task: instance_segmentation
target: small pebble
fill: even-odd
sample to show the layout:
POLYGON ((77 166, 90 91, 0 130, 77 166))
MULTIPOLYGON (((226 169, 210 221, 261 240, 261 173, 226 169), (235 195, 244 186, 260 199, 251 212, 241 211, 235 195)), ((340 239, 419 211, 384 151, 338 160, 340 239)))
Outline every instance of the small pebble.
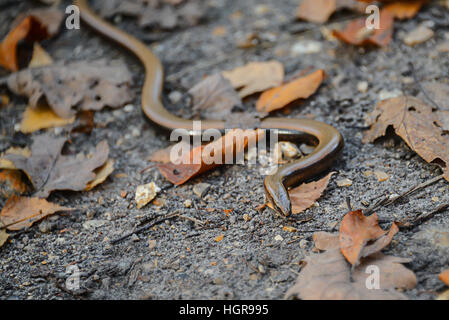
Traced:
POLYGON ((352 181, 350 179, 346 178, 345 179, 337 180, 336 182, 337 186, 341 187, 345 187, 352 186, 352 181))
POLYGON ((184 201, 184 206, 187 208, 191 208, 192 206, 192 201, 189 199, 188 199, 184 201))
POLYGON ((201 198, 206 194, 209 189, 211 185, 207 183, 198 183, 193 187, 193 191, 197 196, 201 198))
POLYGON ((308 247, 309 243, 310 242, 304 239, 303 239, 301 240, 300 240, 299 244, 300 248, 304 249, 308 247))
POLYGON ((368 82, 364 81, 362 81, 357 84, 357 90, 362 93, 366 93, 368 89, 368 82))
POLYGON ((284 240, 282 236, 280 235, 276 235, 274 239, 276 241, 283 241, 284 240))
POLYGON ((421 25, 415 29, 411 31, 405 36, 403 40, 407 45, 412 46, 422 43, 428 40, 433 37, 434 33, 433 30, 423 25, 421 25))
POLYGON ((129 113, 133 112, 134 108, 135 107, 131 104, 126 105, 123 109, 125 112, 129 113))

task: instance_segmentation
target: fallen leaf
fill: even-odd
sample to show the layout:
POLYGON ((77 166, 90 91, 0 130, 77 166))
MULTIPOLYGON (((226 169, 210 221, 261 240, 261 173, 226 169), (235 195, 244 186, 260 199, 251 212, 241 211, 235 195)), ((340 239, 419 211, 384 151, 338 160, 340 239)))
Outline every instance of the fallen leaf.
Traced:
POLYGON ((362 13, 364 13, 367 5, 356 1, 357 0, 303 0, 296 14, 297 18, 307 21, 317 23, 323 23, 327 21, 333 13, 339 10, 344 9, 348 9, 362 13))
POLYGON ((44 134, 35 137, 31 149, 31 157, 25 157, 21 155, 8 154, 4 157, 13 163, 16 168, 22 170, 28 177, 37 191, 34 196, 45 198, 54 190, 67 190, 80 191, 85 190, 89 182, 96 178, 95 170, 104 165, 108 158, 109 148, 106 140, 102 141, 98 144, 92 157, 88 158, 81 153, 75 157, 71 156, 61 155, 62 148, 67 138, 53 138, 48 135, 44 134))
POLYGON ((263 93, 257 101, 256 108, 259 112, 270 112, 282 108, 288 104, 300 98, 304 99, 309 97, 314 94, 321 84, 324 78, 325 74, 323 70, 320 69, 305 76, 298 78, 281 86, 268 90, 263 93))
POLYGON ((41 47, 39 43, 35 42, 33 48, 33 52, 32 57, 28 66, 29 68, 46 66, 47 65, 51 65, 53 62, 53 60, 49 54, 41 47))
POLYGON ((137 204, 137 208, 139 209, 143 207, 153 200, 161 189, 153 182, 143 185, 139 185, 136 190, 135 196, 135 200, 137 204))
POLYGON ((404 40, 403 38, 404 43, 410 46, 414 46, 414 45, 422 43, 432 38, 434 34, 433 30, 429 28, 424 25, 420 25, 405 35, 404 40))
POLYGON ((33 10, 25 14, 19 15, 12 24, 12 29, 3 40, 0 44, 0 65, 11 71, 17 71, 19 68, 17 58, 17 43, 25 39, 30 42, 39 41, 53 36, 58 30, 63 18, 63 13, 54 8, 49 8, 47 9, 41 9, 33 10))
POLYGON ((161 149, 151 154, 148 158, 149 161, 163 163, 170 163, 171 161, 171 152, 174 148, 178 148, 182 149, 183 147, 186 148, 190 148, 190 144, 186 142, 182 141, 163 149, 161 149))
POLYGON ((172 29, 178 27, 184 28, 198 24, 201 18, 204 16, 206 7, 202 1, 191 0, 185 3, 185 1, 167 0, 155 0, 151 1, 143 0, 111 0, 102 2, 101 1, 100 14, 105 17, 110 17, 119 13, 128 16, 133 16, 138 18, 138 22, 140 27, 158 26, 163 29, 172 29))
MULTIPOLYGON (((288 191, 292 207, 292 214, 296 214, 300 213, 309 208, 320 198, 323 192, 326 188, 332 176, 335 172, 331 172, 326 176, 318 181, 314 181, 309 183, 304 183, 297 187, 293 188, 288 191)), ((269 207, 273 206, 269 203, 267 203, 269 207)))
POLYGON ((376 176, 379 182, 381 182, 385 181, 389 179, 389 175, 386 173, 382 171, 377 170, 375 171, 374 172, 374 173, 376 176))
POLYGON ((408 146, 429 163, 441 164, 445 179, 449 181, 449 141, 446 136, 445 130, 441 128, 443 121, 449 117, 449 113, 433 111, 431 107, 427 105, 417 98, 409 96, 402 96, 391 99, 380 101, 369 116, 368 123, 371 127, 364 135, 363 142, 373 142, 378 138, 386 135, 388 127, 392 127, 397 135, 398 135, 406 142, 408 146))
POLYGON ((40 99, 45 97, 49 105, 60 118, 72 118, 76 112, 71 108, 77 106, 78 110, 99 110, 106 106, 117 108, 132 100, 133 94, 130 88, 131 80, 131 75, 123 63, 110 65, 103 59, 90 62, 76 62, 68 64, 62 63, 19 71, 8 76, 7 83, 10 90, 19 95, 23 95, 29 97, 29 105, 34 108, 38 105, 40 99))
POLYGON ((214 241, 217 242, 219 242, 223 240, 224 236, 224 234, 222 234, 220 235, 216 237, 215 237, 214 241))
POLYGON ((11 154, 20 155, 24 157, 28 157, 31 155, 31 151, 27 147, 23 148, 12 147, 10 148, 0 155, 0 169, 18 169, 13 165, 15 164, 11 161, 5 158, 5 156, 11 154))
POLYGON ((364 216, 362 210, 356 210, 346 214, 341 222, 339 235, 340 249, 345 258, 355 267, 359 264, 361 258, 366 257, 378 252, 388 245, 391 242, 392 238, 399 230, 394 222, 388 233, 379 227, 377 215, 375 213, 370 216, 364 216))
POLYGON ((413 18, 419 11, 424 4, 428 2, 428 0, 405 0, 401 1, 393 1, 385 5, 383 8, 385 10, 392 14, 394 18, 400 19, 400 20, 413 18))
POLYGON ((44 199, 25 197, 19 197, 14 195, 8 199, 0 214, 0 219, 3 225, 9 230, 19 230, 31 226, 34 222, 38 221, 47 216, 62 211, 70 211, 75 209, 62 206, 49 202, 44 199))
POLYGON ((449 285, 449 269, 446 270, 439 275, 439 279, 444 282, 448 287, 449 285))
POLYGON ((102 166, 94 170, 96 177, 86 185, 85 191, 88 191, 92 189, 96 186, 104 182, 107 178, 114 170, 114 162, 112 159, 108 159, 102 166))
POLYGON ((214 120, 225 120, 231 112, 234 106, 239 106, 242 104, 240 98, 229 81, 219 74, 215 74, 206 78, 193 87, 187 92, 193 97, 193 110, 197 113, 201 114, 203 118, 214 120))
POLYGON ((281 85, 284 79, 284 69, 282 64, 277 61, 272 60, 265 62, 253 62, 249 63, 244 66, 236 68, 230 71, 223 71, 222 74, 225 78, 229 80, 234 88, 239 91, 239 96, 243 98, 252 94, 266 90, 281 85))
POLYGON ((68 118, 62 118, 57 115, 45 102, 41 102, 35 107, 28 106, 22 116, 22 120, 20 124, 20 130, 24 133, 31 133, 43 129, 66 126, 75 122, 75 116, 68 118))
POLYGON ((9 237, 9 235, 4 229, 0 229, 0 247, 2 247, 6 242, 9 237))
POLYGON ((379 29, 366 29, 366 19, 364 18, 357 19, 350 21, 342 31, 334 30, 332 33, 335 37, 344 42, 349 44, 361 46, 372 45, 381 46, 379 47, 387 46, 392 39, 393 31, 394 16, 389 12, 385 10, 380 10, 379 29))
POLYGON ((305 258, 306 266, 301 271, 294 285, 285 293, 285 298, 295 297, 305 300, 401 300, 408 299, 405 295, 395 290, 395 288, 408 289, 415 287, 416 283, 416 277, 412 271, 404 267, 402 263, 410 262, 410 259, 388 256, 378 253, 368 258, 363 259, 360 265, 353 270, 349 266, 340 252, 337 247, 320 254, 313 254, 305 258), (378 274, 380 278, 379 285, 379 289, 374 290, 367 287, 371 273, 367 272, 368 268, 373 266, 378 268, 378 274))
MULTIPOLYGON (((225 164, 227 156, 238 154, 242 154, 246 148, 255 144, 255 142, 263 137, 265 132, 262 130, 251 130, 233 129, 228 131, 225 135, 214 141, 208 144, 186 149, 187 152, 173 156, 175 162, 158 164, 157 167, 163 176, 172 183, 176 185, 180 185, 186 182, 196 176, 220 165, 225 164)), ((174 149, 174 154, 181 149, 178 150, 174 149)))
POLYGON ((29 190, 28 186, 23 180, 22 173, 17 170, 6 169, 2 169, 4 170, 0 170, 0 197, 8 198, 14 194, 23 194, 29 190))

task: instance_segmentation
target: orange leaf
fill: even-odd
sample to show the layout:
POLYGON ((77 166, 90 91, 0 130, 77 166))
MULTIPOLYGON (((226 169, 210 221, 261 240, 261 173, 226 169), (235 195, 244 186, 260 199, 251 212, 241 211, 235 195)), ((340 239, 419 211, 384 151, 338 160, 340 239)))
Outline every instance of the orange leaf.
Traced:
POLYGON ((24 39, 27 35, 30 29, 31 23, 31 17, 27 17, 18 25, 12 30, 8 34, 5 38, 0 45, 0 65, 11 71, 17 71, 18 69, 17 54, 16 56, 17 46, 18 42, 24 39))
POLYGON ((263 137, 265 131, 259 130, 251 130, 233 129, 217 140, 206 145, 202 145, 194 148, 188 153, 181 155, 180 163, 166 163, 158 164, 157 167, 163 176, 173 184, 180 185, 186 182, 195 176, 225 163, 228 157, 243 153, 245 149, 248 145, 254 145, 255 142, 263 137))
POLYGON ((21 14, 16 18, 12 24, 12 29, 3 40, 0 44, 0 65, 11 71, 18 71, 17 52, 17 45, 21 40, 25 40, 29 42, 40 41, 48 38, 54 35, 58 30, 63 18, 63 13, 54 8, 50 8, 46 9, 38 9, 29 11, 25 14, 21 14))
POLYGON ((401 19, 406 19, 413 18, 419 11, 424 4, 428 2, 428 0, 412 0, 410 1, 398 1, 390 3, 384 6, 384 10, 385 10, 392 14, 394 18, 401 19))
POLYGON ((302 98, 304 99, 310 97, 318 88, 322 82, 325 75, 324 70, 320 69, 312 73, 311 73, 304 77, 299 78, 278 87, 265 91, 260 97, 256 105, 256 109, 260 112, 268 112, 279 109, 296 100, 302 98))
POLYGON ((372 45, 383 46, 387 46, 392 39, 394 16, 388 11, 384 9, 380 13, 379 29, 367 29, 366 27, 365 18, 357 19, 353 20, 348 23, 343 31, 334 30, 333 35, 340 40, 349 44, 361 46, 372 45))
POLYGON ((223 240, 224 236, 224 234, 220 234, 222 235, 215 237, 215 242, 219 242, 223 240))
POLYGON ((378 226, 378 218, 376 214, 372 214, 371 216, 364 216, 361 210, 356 210, 346 214, 341 223, 339 236, 340 244, 340 250, 347 260, 355 267, 360 263, 360 258, 368 256, 381 250, 391 242, 393 236, 397 233, 399 229, 394 222, 388 234, 378 226), (370 244, 367 243, 371 241, 375 241, 370 244))
POLYGON ((65 207, 49 202, 44 199, 25 197, 19 197, 14 195, 8 199, 0 214, 1 222, 10 230, 19 230, 23 228, 31 226, 35 222, 47 216, 60 211, 69 211, 75 209, 65 207))
POLYGON ((449 269, 447 269, 447 270, 443 272, 439 275, 439 279, 444 282, 448 287, 449 285, 449 269))

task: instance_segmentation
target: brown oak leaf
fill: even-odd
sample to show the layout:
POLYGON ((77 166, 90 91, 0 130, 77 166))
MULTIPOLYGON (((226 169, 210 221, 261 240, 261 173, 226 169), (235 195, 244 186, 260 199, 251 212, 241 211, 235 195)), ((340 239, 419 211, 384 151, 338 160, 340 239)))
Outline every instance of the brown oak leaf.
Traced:
POLYGON ((97 176, 95 170, 103 166, 108 159, 109 147, 106 140, 102 141, 98 144, 94 153, 90 158, 78 153, 77 157, 62 155, 61 152, 62 148, 67 138, 53 138, 45 134, 39 136, 35 137, 31 149, 31 156, 25 157, 21 155, 8 154, 4 157, 13 163, 16 168, 22 170, 28 177, 37 191, 35 196, 45 198, 54 190, 67 190, 80 191, 84 190, 88 187, 88 183, 94 180, 97 176))
POLYGON ((47 216, 57 212, 74 210, 75 209, 66 207, 51 203, 43 199, 27 197, 21 197, 14 195, 8 199, 0 214, 0 219, 2 224, 7 227, 8 230, 19 230, 30 226, 35 222, 40 220, 47 216))
POLYGON ((449 140, 447 137, 447 130, 444 130, 444 124, 448 122, 449 112, 435 111, 429 106, 417 98, 409 96, 402 96, 379 102, 369 117, 368 122, 372 127, 365 134, 363 140, 365 143, 372 142, 386 134, 389 127, 393 128, 396 134, 404 140, 408 146, 429 163, 436 163, 442 166, 445 179, 449 181, 449 140))
POLYGON ((416 286, 417 281, 414 273, 401 264, 408 263, 410 259, 384 255, 379 252, 361 260, 361 264, 351 270, 351 266, 347 262, 338 247, 338 235, 321 232, 314 235, 315 245, 320 242, 322 250, 328 250, 323 253, 309 255, 305 260, 306 264, 302 269, 294 285, 285 293, 285 298, 295 297, 306 300, 387 300, 408 299, 405 295, 395 290, 395 288, 406 289, 411 289, 416 286), (369 288, 368 284, 375 285, 371 280, 375 272, 380 278, 376 289, 369 288))
POLYGON ((364 12, 367 5, 362 3, 360 3, 355 0, 303 0, 297 12, 297 18, 307 21, 312 22, 319 23, 323 23, 327 21, 333 13, 339 10, 344 9, 348 9, 359 12, 364 12))
POLYGON ((45 97, 49 105, 57 115, 63 118, 70 118, 75 115, 76 111, 72 109, 75 105, 80 110, 99 110, 106 106, 117 108, 132 100, 133 94, 130 88, 131 80, 131 75, 124 63, 116 64, 108 64, 105 60, 102 59, 90 62, 76 62, 68 64, 58 63, 52 65, 27 69, 11 74, 7 79, 7 85, 15 94, 27 96, 31 107, 36 108, 41 98, 45 97))
POLYGON ((372 214, 371 216, 365 216, 361 210, 357 210, 347 213, 344 217, 340 226, 339 236, 340 250, 345 257, 354 267, 358 265, 361 258, 369 256, 383 249, 391 242, 392 238, 399 230, 399 229, 394 222, 388 233, 379 227, 378 222, 378 218, 376 214, 372 214))

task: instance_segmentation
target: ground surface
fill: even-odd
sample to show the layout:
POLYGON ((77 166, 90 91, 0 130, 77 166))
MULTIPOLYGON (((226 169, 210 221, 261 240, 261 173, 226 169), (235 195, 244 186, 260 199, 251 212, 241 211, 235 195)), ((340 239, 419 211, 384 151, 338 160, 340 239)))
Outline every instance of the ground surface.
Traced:
MULTIPOLYGON (((397 193, 441 173, 437 167, 426 163, 400 141, 390 139, 374 144, 363 144, 364 117, 374 106, 382 91, 393 92, 403 90, 410 94, 418 94, 417 88, 411 84, 408 62, 412 61, 421 80, 441 80, 448 75, 448 58, 433 49, 449 36, 438 24, 434 25, 435 37, 413 48, 403 45, 400 37, 423 21, 448 21, 449 13, 434 4, 427 6, 413 20, 397 23, 393 43, 386 49, 364 50, 325 40, 321 29, 307 23, 294 21, 293 16, 299 1, 210 0, 206 19, 198 26, 168 33, 156 43, 148 43, 163 62, 167 74, 165 97, 174 91, 184 93, 207 74, 236 67, 251 61, 278 60, 284 64, 287 76, 308 68, 323 68, 329 77, 313 97, 293 108, 288 117, 313 117, 337 127, 345 138, 345 150, 333 168, 337 173, 317 205, 306 211, 303 216, 314 218, 306 222, 289 221, 276 215, 269 209, 259 212, 255 208, 264 201, 263 178, 257 169, 244 166, 223 167, 179 187, 174 187, 154 170, 138 173, 149 164, 145 159, 153 152, 169 145, 168 136, 146 121, 140 109, 140 87, 144 74, 137 60, 121 48, 91 32, 84 24, 79 31, 63 30, 59 37, 44 43, 46 50, 57 60, 90 60, 95 58, 124 59, 134 76, 136 95, 132 110, 114 111, 107 109, 96 113, 95 119, 99 126, 89 135, 78 136, 73 142, 73 150, 84 150, 107 138, 111 148, 111 157, 116 160, 115 172, 107 181, 89 193, 55 192, 48 199, 64 205, 80 208, 79 212, 54 216, 24 231, 12 235, 12 241, 0 249, 0 299, 57 299, 78 298, 101 299, 280 299, 295 280, 301 268, 298 263, 313 249, 312 230, 336 228, 346 211, 345 198, 350 197, 354 208, 364 208, 385 193, 397 193), (143 218, 176 212, 209 222, 214 228, 202 229, 185 220, 172 220, 112 246, 109 241, 133 229, 143 218), (162 206, 149 205, 138 210, 133 199, 136 186, 153 181, 165 189, 158 198, 166 203, 162 206), (62 289, 67 278, 66 267, 75 263, 82 273, 80 290, 74 293, 62 289), (264 40, 261 45, 251 49, 238 49, 235 44, 238 37, 252 31, 258 32, 264 40), (323 47, 317 54, 295 54, 292 48, 304 38, 319 41, 323 47), (366 177, 361 173, 367 170, 381 170, 389 175, 388 181, 378 182, 375 176, 366 177), (210 183, 210 189, 202 199, 192 192, 197 183, 210 183), (345 178, 353 180, 352 187, 338 187, 334 181, 345 178), (228 32, 223 36, 212 36, 212 29, 224 25, 228 32), (369 87, 366 93, 359 92, 356 85, 361 81, 368 81, 369 87), (282 231, 285 224, 297 227, 297 232, 282 231), (97 221, 99 226, 87 228, 86 221, 97 221), (237 10, 242 12, 240 20, 230 18, 237 10), (188 198, 194 203, 191 209, 183 205, 188 198), (225 237, 219 243, 213 240, 222 233, 225 237), (122 189, 129 192, 125 199, 120 196, 122 189), (227 217, 223 209, 234 209, 227 217), (247 222, 242 218, 245 213, 252 219, 247 222), (269 10, 256 9, 263 3, 269 10), (283 241, 274 240, 279 234, 283 241)), ((412 299, 433 299, 442 286, 437 274, 449 266, 449 216, 446 211, 411 231, 400 231, 385 253, 414 259, 407 266, 417 274, 417 288, 404 293, 412 299)), ((408 199, 377 211, 381 219, 391 221, 431 210, 441 203, 449 201, 448 182, 440 181, 408 199)), ((26 105, 26 99, 12 96, 11 106, 0 109, 1 151, 9 146, 14 130, 26 105)), ((4 36, 17 13, 35 5, 36 1, 24 1, 0 11, 0 36, 4 36)), ((165 99, 171 111, 186 118, 191 114, 188 106, 165 99)), ((138 29, 132 18, 115 22, 129 31, 138 29)), ((138 36, 154 37, 150 30, 132 32, 138 36)), ((245 100, 246 109, 251 110, 255 99, 245 100)), ((347 16, 340 13, 334 20, 347 16)), ((0 199, 1 208, 6 199, 0 199)), ((286 116, 280 112, 273 116, 286 116)))

